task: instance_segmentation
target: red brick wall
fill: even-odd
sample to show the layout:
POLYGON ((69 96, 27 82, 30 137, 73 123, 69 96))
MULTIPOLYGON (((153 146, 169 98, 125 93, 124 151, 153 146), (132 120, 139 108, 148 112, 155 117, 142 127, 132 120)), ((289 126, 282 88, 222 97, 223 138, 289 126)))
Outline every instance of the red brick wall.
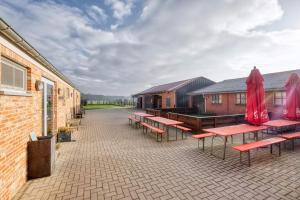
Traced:
MULTIPOLYGON (((219 115, 226 114, 241 114, 245 113, 245 105, 237 105, 236 102, 236 94, 234 93, 227 93, 225 94, 221 94, 222 96, 222 104, 212 104, 212 95, 206 95, 206 111, 209 112, 215 113, 219 115)), ((282 112, 283 107, 274 105, 274 92, 266 92, 265 96, 266 100, 266 104, 268 112, 272 112, 274 117, 275 116, 280 116, 282 112)))
POLYGON ((0 199, 11 199, 22 186, 26 182, 27 144, 29 140, 29 133, 34 132, 38 135, 42 135, 42 92, 35 89, 35 82, 43 77, 45 77, 54 82, 54 93, 53 100, 54 104, 53 111, 54 117, 52 127, 55 134, 59 126, 65 126, 66 120, 67 117, 71 117, 71 110, 75 107, 79 110, 80 102, 80 95, 79 91, 73 91, 73 88, 56 76, 45 69, 43 70, 36 66, 31 59, 25 56, 10 45, 10 47, 4 46, 6 44, 0 44, 0 55, 20 64, 28 69, 28 90, 31 94, 31 96, 22 96, 0 95, 0 199), (60 98, 58 96, 58 88, 64 89, 69 88, 75 94, 76 100, 70 97, 60 98))

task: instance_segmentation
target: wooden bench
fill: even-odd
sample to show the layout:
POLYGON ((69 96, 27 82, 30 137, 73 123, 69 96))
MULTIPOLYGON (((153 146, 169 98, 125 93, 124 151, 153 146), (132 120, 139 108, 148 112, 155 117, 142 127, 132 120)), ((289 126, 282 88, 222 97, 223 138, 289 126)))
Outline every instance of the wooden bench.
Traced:
POLYGON ((212 133, 200 133, 202 134, 193 135, 192 137, 196 139, 198 139, 198 149, 199 147, 200 140, 202 140, 202 144, 203 144, 202 150, 204 151, 205 145, 205 138, 214 136, 214 134, 212 133))
POLYGON ((163 130, 148 124, 144 122, 140 123, 143 128, 143 134, 146 128, 146 134, 148 129, 149 129, 154 132, 156 133, 156 138, 158 142, 159 140, 158 141, 158 136, 159 134, 161 138, 160 141, 162 141, 162 136, 165 131, 163 130))
POLYGON ((183 138, 184 133, 185 133, 185 137, 187 132, 191 132, 193 130, 191 129, 183 126, 177 125, 173 125, 172 127, 176 128, 176 141, 177 139, 177 129, 181 130, 182 136, 182 140, 183 138))
POLYGON ((281 135, 280 137, 281 137, 287 140, 291 140, 292 142, 292 150, 296 149, 295 148, 295 139, 299 139, 300 137, 300 132, 293 132, 295 133, 290 133, 281 135))
POLYGON ((247 152, 248 154, 248 166, 250 167, 251 164, 250 159, 250 150, 262 147, 270 146, 270 152, 272 155, 273 149, 273 145, 275 144, 279 144, 279 156, 281 156, 281 142, 286 141, 286 139, 279 137, 274 137, 272 138, 266 139, 259 141, 253 142, 251 143, 238 145, 233 147, 234 149, 239 151, 240 153, 240 161, 242 164, 242 154, 243 152, 247 152))
POLYGON ((135 117, 129 116, 128 118, 129 122, 130 123, 128 124, 132 126, 134 122, 134 124, 136 128, 139 124, 140 126, 140 120, 133 118, 135 117))

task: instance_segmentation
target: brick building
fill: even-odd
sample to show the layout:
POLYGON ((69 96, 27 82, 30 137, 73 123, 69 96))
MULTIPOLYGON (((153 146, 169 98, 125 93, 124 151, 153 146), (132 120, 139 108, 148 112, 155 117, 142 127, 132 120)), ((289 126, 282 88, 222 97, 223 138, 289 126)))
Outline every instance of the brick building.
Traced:
MULTIPOLYGON (((191 100, 197 97, 204 98, 205 104, 205 112, 214 113, 218 115, 227 114, 241 114, 245 113, 246 97, 246 78, 240 78, 234 79, 225 80, 204 88, 188 93, 192 96, 191 100)), ((264 82, 265 94, 267 110, 272 113, 272 117, 280 117, 282 113, 283 106, 285 103, 286 95, 285 91, 284 86, 290 75, 294 72, 300 74, 300 69, 298 70, 287 71, 274 73, 264 74, 264 82)), ((195 102, 192 103, 195 104, 195 102)))
POLYGON ((167 108, 182 108, 189 107, 188 102, 189 104, 189 97, 187 93, 197 89, 203 88, 212 84, 214 84, 214 82, 206 78, 202 77, 199 77, 190 79, 174 82, 166 84, 155 86, 132 96, 137 99, 137 107, 142 109, 151 108, 159 109, 160 108, 164 109, 167 108))
POLYGON ((27 154, 26 148, 30 133, 34 132, 38 135, 43 135, 56 134, 58 127, 66 126, 66 120, 72 117, 80 108, 80 91, 61 73, 38 52, 11 28, 7 23, 0 19, 0 199, 11 199, 22 186, 26 182, 27 154))

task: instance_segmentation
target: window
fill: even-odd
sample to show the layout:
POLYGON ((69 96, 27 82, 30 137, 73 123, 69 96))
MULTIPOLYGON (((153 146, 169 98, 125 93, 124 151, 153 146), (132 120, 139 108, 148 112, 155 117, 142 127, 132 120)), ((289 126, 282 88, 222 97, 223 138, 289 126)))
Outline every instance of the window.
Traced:
POLYGON ((243 105, 245 105, 247 101, 246 96, 246 94, 244 93, 237 93, 236 96, 236 104, 243 105))
POLYGON ((166 107, 169 108, 171 107, 171 101, 170 97, 167 97, 166 100, 166 107))
POLYGON ((285 105, 286 103, 286 92, 275 92, 274 95, 274 104, 277 105, 285 105))
POLYGON ((212 103, 215 104, 221 104, 222 102, 222 95, 220 94, 214 94, 216 95, 212 95, 212 103))
POLYGON ((18 64, 7 59, 2 57, 1 60, 1 69, 0 67, 1 73, 1 88, 11 89, 16 90, 24 91, 26 90, 27 76, 27 72, 26 68, 23 67, 18 64))

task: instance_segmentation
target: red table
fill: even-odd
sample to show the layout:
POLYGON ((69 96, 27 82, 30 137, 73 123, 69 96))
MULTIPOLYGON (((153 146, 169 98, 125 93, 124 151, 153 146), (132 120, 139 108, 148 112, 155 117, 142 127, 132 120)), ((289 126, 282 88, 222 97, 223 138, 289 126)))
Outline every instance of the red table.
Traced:
MULTIPOLYGON (((227 138, 230 136, 241 134, 243 134, 243 143, 245 143, 245 133, 249 133, 253 132, 257 134, 258 131, 266 130, 269 127, 265 126, 256 126, 245 124, 238 124, 240 125, 235 125, 222 127, 206 129, 203 129, 203 131, 213 133, 215 134, 212 139, 211 151, 213 151, 213 141, 216 136, 223 136, 224 138, 224 144, 223 159, 225 159, 226 150, 227 138)), ((256 137, 257 139, 257 136, 256 137)))
POLYGON ((137 116, 140 117, 140 121, 143 119, 141 118, 145 119, 143 118, 149 117, 153 117, 153 115, 142 112, 135 112, 132 114, 136 116, 135 117, 137 116))
POLYGON ((264 124, 264 125, 274 127, 279 128, 287 126, 291 126, 300 124, 300 121, 295 121, 280 119, 278 120, 272 120, 265 123, 264 124))
POLYGON ((146 118, 155 122, 159 122, 157 123, 164 125, 166 127, 167 137, 167 141, 169 141, 169 126, 175 125, 179 125, 184 123, 179 121, 178 121, 165 118, 161 117, 148 117, 146 118))
POLYGON ((292 126, 298 127, 296 126, 300 124, 300 121, 296 121, 281 119, 277 119, 279 120, 272 120, 265 123, 263 125, 274 128, 275 128, 277 132, 279 128, 280 132, 281 133, 283 132, 282 128, 292 126))

